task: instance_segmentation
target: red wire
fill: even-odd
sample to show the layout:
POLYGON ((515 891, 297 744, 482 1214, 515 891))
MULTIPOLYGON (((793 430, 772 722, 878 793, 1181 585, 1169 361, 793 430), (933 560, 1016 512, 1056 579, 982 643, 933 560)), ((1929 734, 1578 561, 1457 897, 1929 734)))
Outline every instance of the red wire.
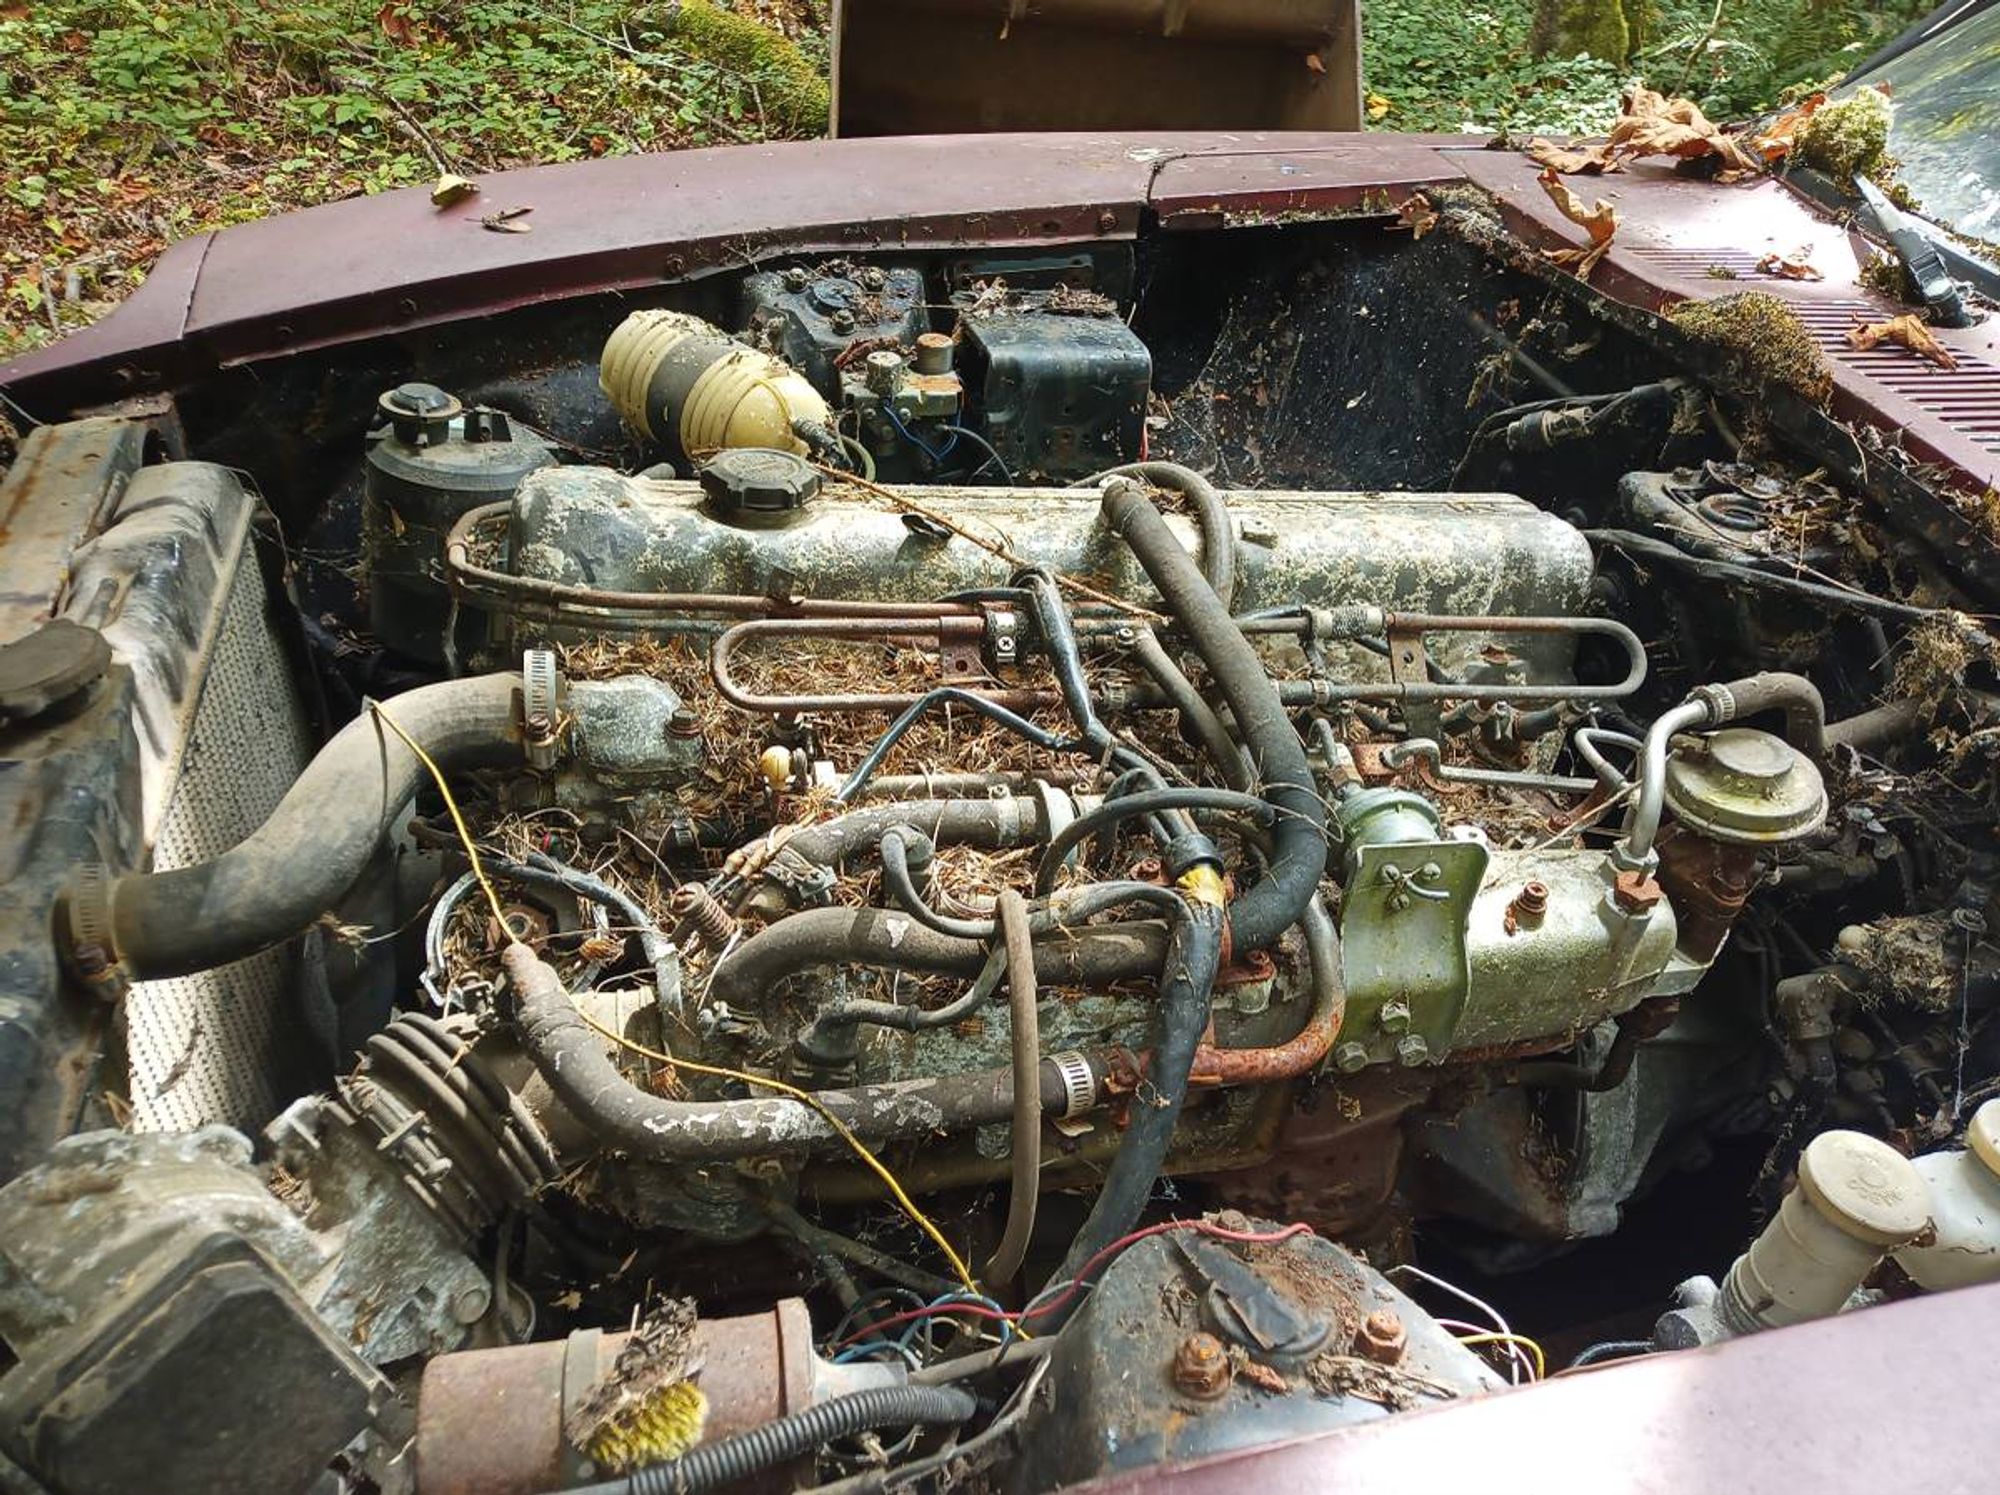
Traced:
POLYGON ((1055 1297, 1028 1310, 1007 1312, 963 1302, 943 1303, 903 1312, 859 1328, 834 1346, 841 1350, 884 1330, 927 1317, 963 1313, 994 1321, 1018 1323, 1031 1314, 1038 1317, 1051 1311, 1081 1292, 1094 1271, 1109 1259, 1145 1238, 1176 1231, 1193 1230, 1217 1239, 1250 1244, 1271 1244, 1314 1232, 1311 1226, 1297 1222, 1273 1232, 1247 1232, 1231 1230, 1204 1220, 1177 1220, 1157 1223, 1116 1240, 1087 1259, 1068 1288, 1055 1297))

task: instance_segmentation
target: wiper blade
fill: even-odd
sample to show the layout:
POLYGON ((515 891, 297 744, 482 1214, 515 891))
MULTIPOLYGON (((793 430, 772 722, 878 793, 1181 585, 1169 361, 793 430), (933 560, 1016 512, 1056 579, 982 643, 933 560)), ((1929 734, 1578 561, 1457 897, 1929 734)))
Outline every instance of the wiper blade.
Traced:
POLYGON ((1872 181, 1857 173, 1854 186, 1909 277, 1933 322, 1942 326, 1958 328, 1972 325, 1962 288, 1949 271, 1938 248, 1907 214, 1896 208, 1872 181))

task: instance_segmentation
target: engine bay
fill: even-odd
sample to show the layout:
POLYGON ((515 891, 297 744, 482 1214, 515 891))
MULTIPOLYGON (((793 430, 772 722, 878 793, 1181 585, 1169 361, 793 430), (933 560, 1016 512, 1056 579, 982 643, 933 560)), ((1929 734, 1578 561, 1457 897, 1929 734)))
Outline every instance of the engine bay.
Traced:
POLYGON ((2000 1023, 1994 1023, 1997 692, 1984 567, 1911 516, 1951 498, 1913 462, 1858 483, 1825 455, 1844 433, 1791 392, 1514 251, 1470 201, 1428 236, 1361 222, 1271 224, 1067 249, 778 258, 643 297, 541 306, 234 371, 150 414, 110 413, 36 431, 7 476, 11 515, 41 515, 8 565, 51 610, 0 673, 12 847, 0 1062, 20 1093, 0 1196, 0 1446, 48 1490, 469 1491, 988 1488, 1024 1495, 1527 1385, 1568 1368, 1664 1354, 2000 1275, 2000 1023), (217 1388, 254 1345, 256 1395, 217 1388))

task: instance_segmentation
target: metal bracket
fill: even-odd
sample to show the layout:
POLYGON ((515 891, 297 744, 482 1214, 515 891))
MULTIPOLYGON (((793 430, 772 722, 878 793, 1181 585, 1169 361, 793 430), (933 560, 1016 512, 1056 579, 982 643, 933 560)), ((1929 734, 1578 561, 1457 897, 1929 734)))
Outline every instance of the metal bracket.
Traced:
MULTIPOLYGON (((1429 665, 1422 631, 1404 626, 1392 620, 1386 630, 1391 680, 1398 684, 1429 683, 1429 665)), ((1405 697, 1401 703, 1403 717, 1411 735, 1438 739, 1441 735, 1442 707, 1440 702, 1405 697)))

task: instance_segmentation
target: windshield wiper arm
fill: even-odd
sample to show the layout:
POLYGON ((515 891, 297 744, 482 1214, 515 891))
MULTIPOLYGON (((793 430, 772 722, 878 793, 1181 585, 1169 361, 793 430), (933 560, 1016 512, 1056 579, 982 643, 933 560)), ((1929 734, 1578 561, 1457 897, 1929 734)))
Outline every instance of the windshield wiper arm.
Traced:
POLYGON ((1913 217, 1896 208, 1872 181, 1858 173, 1854 178, 1854 186, 1915 287, 1933 322, 1942 326, 1958 328, 1972 324, 1961 287, 1949 269, 1939 247, 1913 217))

